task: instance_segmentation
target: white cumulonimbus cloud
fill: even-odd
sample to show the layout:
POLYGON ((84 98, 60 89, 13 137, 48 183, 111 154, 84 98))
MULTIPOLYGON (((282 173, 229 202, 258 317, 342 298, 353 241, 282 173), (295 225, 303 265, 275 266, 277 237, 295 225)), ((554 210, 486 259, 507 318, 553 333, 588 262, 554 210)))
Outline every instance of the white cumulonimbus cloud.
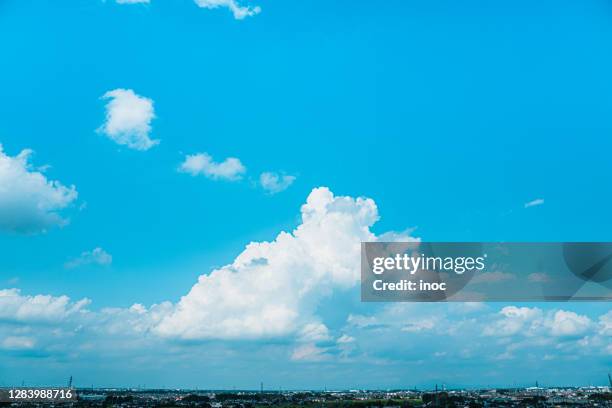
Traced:
POLYGON ((361 241, 373 241, 377 238, 369 229, 378 219, 377 208, 373 200, 365 198, 338 197, 325 187, 313 189, 301 209, 302 222, 293 232, 281 232, 273 242, 253 242, 230 264, 199 277, 198 281, 173 309, 155 328, 155 332, 163 336, 187 339, 275 337, 301 333, 303 338, 323 337, 327 329, 320 325, 315 313, 318 300, 336 288, 352 288, 359 280, 360 245, 361 241))
POLYGON ((230 157, 221 162, 215 162, 209 154, 205 153, 198 153, 193 155, 187 155, 184 160, 180 165, 178 171, 189 174, 193 176, 202 175, 215 180, 221 179, 225 180, 234 181, 240 180, 246 171, 246 168, 238 158, 230 157))
POLYGON ((58 181, 48 180, 42 171, 35 170, 29 162, 33 152, 28 149, 23 150, 17 156, 11 157, 5 153, 0 144, 0 230, 12 231, 22 233, 36 233, 43 232, 54 226, 63 226, 69 221, 60 215, 60 211, 66 208, 76 200, 78 195, 75 186, 66 187, 58 181))
POLYGON ((106 105, 106 120, 98 130, 116 143, 132 149, 144 151, 150 149, 161 141, 152 139, 150 135, 152 129, 151 122, 155 117, 153 104, 153 100, 136 94, 132 89, 115 89, 105 93, 101 98, 108 101, 106 105))
POLYGON ((112 256, 102 248, 97 247, 90 251, 81 252, 80 256, 65 263, 65 267, 69 269, 75 268, 80 266, 96 264, 94 265, 110 265, 112 262, 112 256))
POLYGON ((295 181, 296 177, 291 175, 280 174, 273 172, 265 172, 260 175, 260 183, 263 189, 271 194, 275 194, 285 190, 295 181))
POLYGON ((247 17, 253 16, 261 12, 261 8, 258 6, 250 7, 252 6, 243 6, 239 4, 236 0, 194 0, 198 7, 210 9, 223 8, 228 8, 232 12, 235 19, 241 20, 247 17))

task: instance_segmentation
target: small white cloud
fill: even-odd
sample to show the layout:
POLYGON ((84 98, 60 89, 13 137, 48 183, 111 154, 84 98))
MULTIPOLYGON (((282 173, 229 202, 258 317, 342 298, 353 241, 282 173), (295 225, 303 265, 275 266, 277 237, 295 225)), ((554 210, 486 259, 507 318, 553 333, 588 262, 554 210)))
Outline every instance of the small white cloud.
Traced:
POLYGON ((524 208, 526 208, 543 205, 544 203, 544 199, 540 198, 536 199, 535 199, 524 204, 524 208))
POLYGON ((106 92, 101 99, 108 99, 109 101, 106 106, 106 122, 97 130, 120 145, 124 145, 132 149, 145 151, 158 144, 160 140, 154 140, 150 138, 151 126, 151 122, 155 117, 153 103, 152 99, 137 95, 132 89, 116 89, 106 92))
POLYGON ((285 190, 295 181, 296 177, 291 175, 280 174, 273 172, 265 172, 260 175, 260 183, 263 189, 267 191, 272 194, 274 194, 285 190))
POLYGON ((78 196, 75 186, 66 187, 58 181, 48 180, 42 172, 34 169, 29 162, 32 152, 28 149, 23 150, 15 157, 9 156, 3 152, 2 145, 0 145, 0 230, 5 230, 22 233, 34 233, 43 232, 52 227, 66 225, 68 220, 62 217, 58 212, 69 206, 78 196))
POLYGON ((69 261, 65 263, 65 267, 69 269, 75 268, 81 266, 94 264, 99 265, 108 265, 112 263, 112 256, 103 249, 98 247, 90 251, 86 251, 81 253, 79 257, 69 261))
POLYGON ((193 155, 187 155, 184 161, 180 164, 179 169, 180 172, 187 173, 193 176, 202 175, 215 180, 220 179, 233 181, 240 180, 246 171, 246 169, 239 159, 231 157, 221 162, 215 162, 209 154, 205 153, 198 153, 193 155))
POLYGON ((253 16, 261 12, 261 8, 258 6, 250 7, 252 6, 242 6, 235 0, 194 0, 198 7, 210 9, 214 9, 222 7, 227 8, 232 12, 235 19, 241 20, 247 17, 253 16))
POLYGON ((32 338, 20 336, 9 336, 4 339, 1 343, 1 348, 8 350, 20 350, 31 349, 35 346, 35 342, 32 338))
POLYGON ((355 338, 346 334, 341 335, 336 341, 339 344, 347 344, 355 342, 355 338))

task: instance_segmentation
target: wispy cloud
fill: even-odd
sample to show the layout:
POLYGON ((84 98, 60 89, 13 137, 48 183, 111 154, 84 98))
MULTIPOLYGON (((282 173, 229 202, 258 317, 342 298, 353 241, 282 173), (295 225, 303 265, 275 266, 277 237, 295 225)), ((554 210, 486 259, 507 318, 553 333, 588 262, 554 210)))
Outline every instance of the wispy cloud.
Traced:
POLYGON ((329 358, 330 356, 326 354, 326 349, 318 346, 312 343, 301 345, 295 348, 291 355, 291 360, 295 361, 312 362, 316 362, 323 361, 329 358))
MULTIPOLYGON (((193 0, 198 7, 209 9, 225 8, 232 12, 235 19, 242 20, 248 17, 255 16, 261 12, 261 7, 257 6, 242 5, 236 0, 193 0)), ((118 4, 149 4, 151 0, 114 0, 118 4)))
POLYGON ((106 92, 101 98, 109 101, 106 106, 106 118, 105 123, 97 130, 121 146, 124 145, 131 149, 145 151, 160 143, 160 140, 151 139, 150 134, 152 129, 151 122, 155 117, 153 104, 153 100, 136 94, 132 89, 116 89, 106 92))
POLYGON ((238 158, 230 157, 221 162, 215 162, 210 154, 204 153, 198 153, 193 155, 187 155, 179 167, 179 172, 187 173, 193 176, 202 175, 215 180, 220 179, 232 181, 240 180, 247 169, 238 158))
POLYGON ((8 350, 19 350, 30 349, 34 347, 35 343, 34 339, 29 337, 21 336, 10 336, 3 339, 0 343, 0 348, 8 350))
POLYGON ((243 6, 239 4, 236 0, 194 0, 197 5, 202 8, 212 9, 221 8, 228 8, 232 12, 235 19, 241 20, 247 17, 253 16, 261 12, 261 8, 258 6, 243 6))
POLYGON ((544 199, 540 198, 538 198, 524 204, 524 208, 526 208, 543 205, 544 203, 544 199))
POLYGON ((80 256, 65 263, 65 268, 70 269, 82 266, 89 265, 110 265, 112 262, 112 256, 102 248, 97 247, 90 251, 82 252, 80 256))
POLYGON ((339 344, 347 344, 355 342, 355 338, 346 334, 343 334, 335 341, 339 344))
POLYGON ((295 176, 276 173, 274 172, 265 172, 260 175, 260 183, 263 189, 271 194, 275 194, 285 190, 294 182, 296 178, 295 176))

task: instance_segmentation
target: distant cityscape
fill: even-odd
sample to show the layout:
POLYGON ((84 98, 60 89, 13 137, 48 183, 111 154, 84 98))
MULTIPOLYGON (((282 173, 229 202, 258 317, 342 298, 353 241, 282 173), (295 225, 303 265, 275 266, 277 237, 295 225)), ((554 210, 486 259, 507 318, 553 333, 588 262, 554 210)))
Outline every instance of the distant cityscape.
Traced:
POLYGON ((144 389, 75 388, 78 398, 74 401, 58 403, 40 402, 0 403, 0 406, 27 407, 90 407, 151 408, 160 407, 227 408, 247 408, 276 406, 288 408, 295 407, 325 407, 329 408, 354 407, 430 407, 459 408, 504 407, 612 407, 612 380, 608 386, 568 387, 541 387, 537 385, 523 388, 496 388, 475 390, 434 388, 429 390, 348 390, 326 391, 270 391, 261 389, 257 391, 237 390, 232 391, 144 389))

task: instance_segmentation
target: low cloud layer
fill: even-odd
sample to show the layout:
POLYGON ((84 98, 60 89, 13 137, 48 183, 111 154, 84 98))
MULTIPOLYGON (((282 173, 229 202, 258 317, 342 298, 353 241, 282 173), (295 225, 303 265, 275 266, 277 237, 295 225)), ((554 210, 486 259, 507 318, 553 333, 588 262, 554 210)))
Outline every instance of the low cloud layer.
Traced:
MULTIPOLYGON (((429 368, 432 364, 454 375, 444 380, 456 384, 474 384, 474 375, 493 368, 486 381, 505 383, 504 371, 538 369, 553 373, 566 366, 602 367, 612 360, 612 312, 586 315, 570 310, 571 305, 536 307, 474 303, 418 304, 414 303, 358 304, 341 308, 342 299, 353 301, 358 295, 360 242, 394 237, 399 240, 412 239, 402 234, 375 234, 372 229, 379 217, 377 206, 372 199, 338 196, 324 187, 313 190, 301 208, 301 222, 293 231, 280 233, 271 242, 252 242, 230 264, 201 275, 188 293, 176 302, 165 301, 151 306, 135 304, 128 308, 107 308, 92 311, 88 298, 74 301, 65 296, 25 295, 16 289, 0 290, 0 348, 7 351, 0 362, 9 361, 13 352, 47 356, 57 366, 104 359, 107 363, 122 365, 129 374, 131 365, 146 364, 165 372, 165 367, 192 367, 218 364, 225 369, 229 367, 257 366, 259 352, 266 355, 265 369, 275 376, 271 366, 295 370, 295 365, 306 367, 323 364, 340 373, 346 366, 352 381, 379 381, 367 376, 372 367, 378 367, 376 375, 382 385, 406 386, 405 382, 393 383, 398 378, 404 378, 406 368, 424 382, 440 381, 429 368)), ((352 386, 338 373, 334 381, 345 386, 352 386)), ((218 372, 211 371, 210 381, 214 381, 218 372)), ((278 382, 286 379, 279 370, 278 382)), ((560 377, 550 381, 568 380, 560 377)))
POLYGON ((20 289, 5 289, 0 291, 0 320, 25 323, 29 324, 38 323, 59 323, 74 315, 84 311, 85 307, 91 302, 87 299, 83 299, 74 303, 66 296, 55 297, 50 295, 38 295, 34 296, 26 295, 22 295, 20 289))

